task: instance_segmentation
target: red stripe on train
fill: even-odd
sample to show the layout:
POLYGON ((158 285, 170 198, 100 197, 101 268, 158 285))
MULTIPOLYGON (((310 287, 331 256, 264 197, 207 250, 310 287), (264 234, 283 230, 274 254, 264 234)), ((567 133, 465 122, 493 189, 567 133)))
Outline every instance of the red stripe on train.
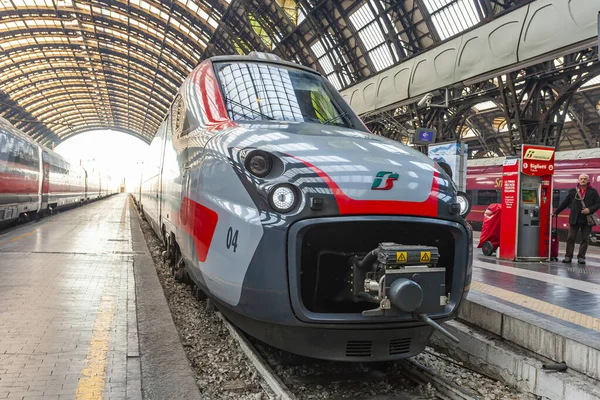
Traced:
POLYGON ((204 262, 207 257, 218 220, 218 214, 214 211, 186 197, 185 196, 180 209, 179 219, 178 217, 180 227, 193 238, 199 262, 204 262))
POLYGON ((312 164, 292 155, 317 174, 328 186, 331 190, 337 202, 341 215, 370 215, 375 214, 408 215, 429 216, 434 217, 438 215, 438 171, 434 169, 434 175, 429 196, 424 202, 410 202, 395 200, 356 200, 349 198, 327 174, 312 164))
POLYGON ((197 70, 193 72, 192 77, 199 89, 202 111, 205 117, 205 121, 207 130, 218 130, 225 129, 237 126, 235 122, 231 121, 228 115, 212 65, 211 61, 205 61, 197 70))

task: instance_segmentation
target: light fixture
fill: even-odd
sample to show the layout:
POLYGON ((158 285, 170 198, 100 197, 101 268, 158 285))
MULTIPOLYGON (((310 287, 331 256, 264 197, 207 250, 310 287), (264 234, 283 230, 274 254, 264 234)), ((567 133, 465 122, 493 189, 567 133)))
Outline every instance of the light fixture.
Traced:
POLYGON ((286 213, 292 210, 296 206, 297 200, 297 196, 295 188, 291 185, 287 184, 280 184, 273 187, 269 195, 269 201, 272 208, 276 211, 282 213, 286 213))
POLYGON ((458 203, 460 206, 459 215, 464 218, 468 215, 471 209, 471 200, 469 195, 464 192, 458 190, 457 195, 457 199, 458 203))
POLYGON ((258 177, 264 177, 268 175, 272 168, 272 161, 271 156, 269 153, 259 150, 254 150, 247 155, 244 161, 245 167, 249 171, 254 175, 258 177))

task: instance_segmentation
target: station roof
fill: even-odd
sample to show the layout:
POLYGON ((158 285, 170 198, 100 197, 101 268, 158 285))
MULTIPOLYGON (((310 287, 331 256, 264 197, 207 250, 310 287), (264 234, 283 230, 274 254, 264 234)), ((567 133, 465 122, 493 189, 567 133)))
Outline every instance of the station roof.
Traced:
POLYGON ((0 115, 43 144, 56 144, 83 131, 99 128, 110 128, 127 132, 149 142, 167 111, 178 87, 190 71, 205 57, 223 54, 246 54, 253 50, 272 52, 285 59, 316 68, 340 90, 428 48, 527 0, 404 0, 391 2, 379 0, 357 1, 315 0, 1 0, 0 5, 0 48, 4 56, 0 62, 0 115))
POLYGON ((0 113, 12 123, 43 144, 57 143, 82 131, 97 128, 112 128, 133 134, 149 142, 166 112, 176 90, 190 70, 198 64, 204 51, 228 6, 228 0, 178 0, 166 1, 138 0, 1 0, 0 5, 0 48, 3 54, 0 64, 0 113))
MULTIPOLYGON (((113 129, 127 132, 150 143, 183 80, 195 66, 208 56, 229 54, 247 54, 252 51, 271 52, 284 59, 317 69, 340 91, 445 41, 534 0, 372 0, 350 1, 328 0, 0 0, 0 48, 4 56, 0 61, 0 115, 44 145, 57 144, 81 132, 92 129, 113 129)), ((579 118, 587 121, 597 120, 595 93, 590 86, 573 105, 579 118)), ((481 134, 498 135, 503 128, 494 125, 500 114, 496 106, 484 104, 475 106, 483 109, 490 130, 481 134)), ((582 129, 574 127, 575 134, 582 129)))

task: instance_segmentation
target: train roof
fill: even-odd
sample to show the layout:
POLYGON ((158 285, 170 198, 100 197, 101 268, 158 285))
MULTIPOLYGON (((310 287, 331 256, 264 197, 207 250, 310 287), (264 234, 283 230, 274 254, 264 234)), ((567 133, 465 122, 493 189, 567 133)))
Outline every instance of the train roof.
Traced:
POLYGON ((224 62, 233 61, 238 62, 242 61, 261 62, 276 64, 299 69, 318 75, 320 75, 319 72, 313 69, 297 63, 287 61, 280 58, 274 54, 270 53, 265 53, 252 51, 247 55, 229 55, 215 56, 208 58, 212 62, 224 62))
MULTIPOLYGON (((593 148, 591 149, 582 149, 576 150, 560 151, 556 152, 555 157, 555 161, 574 160, 583 159, 600 158, 600 148, 593 148)), ((467 163, 468 167, 485 166, 489 166, 502 165, 506 157, 496 157, 492 158, 470 159, 467 163)))

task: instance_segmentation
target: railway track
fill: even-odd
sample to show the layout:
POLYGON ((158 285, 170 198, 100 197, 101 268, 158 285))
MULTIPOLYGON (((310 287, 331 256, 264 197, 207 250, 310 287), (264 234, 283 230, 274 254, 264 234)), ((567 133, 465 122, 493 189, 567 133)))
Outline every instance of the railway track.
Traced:
MULTIPOLYGON (((430 390, 431 396, 425 396, 421 393, 407 391, 401 394, 393 395, 361 395, 351 398, 357 400, 398 400, 421 399, 464 400, 477 400, 481 399, 476 394, 448 380, 433 370, 412 359, 408 359, 394 362, 403 369, 399 372, 406 378, 415 384, 425 387, 433 387, 435 391, 430 390)), ((258 349, 252 343, 244 333, 230 323, 220 312, 216 311, 217 315, 222 321, 242 350, 264 380, 267 392, 272 393, 271 398, 279 400, 299 400, 303 394, 294 393, 294 390, 287 386, 284 381, 269 364, 258 349)), ((327 374, 319 375, 316 381, 321 382, 328 380, 327 374)), ((308 385, 310 380, 305 377, 303 381, 308 385)), ((338 399, 349 397, 335 397, 335 392, 331 398, 338 399)), ((365 378, 372 381, 373 376, 365 378)), ((318 384, 317 389, 324 387, 318 384)))

